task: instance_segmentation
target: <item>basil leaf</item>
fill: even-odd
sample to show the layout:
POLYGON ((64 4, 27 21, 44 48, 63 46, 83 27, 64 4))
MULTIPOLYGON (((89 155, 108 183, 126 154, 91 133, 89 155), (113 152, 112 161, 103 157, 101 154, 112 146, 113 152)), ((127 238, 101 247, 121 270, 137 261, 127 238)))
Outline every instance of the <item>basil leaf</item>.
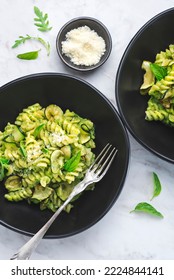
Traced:
POLYGON ((20 150, 24 158, 25 157, 26 159, 27 155, 24 143, 22 140, 20 143, 20 150))
POLYGON ((151 205, 145 202, 142 202, 138 204, 137 205, 134 210, 130 211, 133 212, 143 212, 156 216, 163 218, 163 215, 159 212, 151 205))
POLYGON ((79 163, 81 158, 81 153, 80 151, 68 160, 66 161, 63 168, 67 171, 70 172, 74 171, 79 163))
POLYGON ((43 148, 40 150, 44 153, 48 153, 48 149, 47 148, 43 148))
POLYGON ((38 55, 38 54, 40 50, 36 51, 33 51, 20 54, 19 54, 16 56, 20 59, 28 60, 32 60, 37 59, 38 55))
POLYGON ((0 158, 0 162, 3 164, 8 164, 9 162, 9 160, 5 158, 0 158))
POLYGON ((155 76, 158 81, 159 81, 164 78, 167 74, 167 68, 163 66, 157 65, 159 64, 151 63, 150 66, 151 70, 155 76))
POLYGON ((0 181, 2 181, 5 175, 4 172, 4 164, 3 166, 2 162, 0 162, 0 181))
POLYGON ((35 138, 37 138, 41 130, 44 126, 46 124, 43 124, 39 125, 39 126, 35 128, 34 133, 33 133, 35 138))
POLYGON ((153 180, 154 188, 153 195, 151 199, 151 200, 155 197, 156 197, 161 193, 161 189, 162 189, 160 181, 157 174, 154 172, 153 173, 153 180))
POLYGON ((9 160, 5 158, 0 158, 0 181, 2 181, 4 179, 5 175, 5 167, 6 169, 9 162, 9 160))

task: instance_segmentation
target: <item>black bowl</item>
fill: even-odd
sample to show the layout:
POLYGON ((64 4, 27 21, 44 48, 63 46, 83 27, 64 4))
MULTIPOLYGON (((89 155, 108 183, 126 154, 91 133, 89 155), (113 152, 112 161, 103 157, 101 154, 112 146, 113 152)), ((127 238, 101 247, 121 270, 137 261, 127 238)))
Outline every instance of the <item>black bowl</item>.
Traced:
POLYGON ((118 69, 115 88, 116 94, 116 100, 118 105, 118 109, 125 124, 130 132, 140 144, 161 158, 173 163, 174 161, 174 147, 173 143, 174 139, 174 128, 168 127, 159 122, 150 122, 145 120, 145 111, 147 107, 148 96, 144 96, 140 95, 140 87, 143 81, 143 77, 144 73, 141 68, 142 61, 145 60, 154 61, 156 54, 162 50, 165 50, 170 44, 174 44, 173 27, 174 9, 172 8, 159 14, 146 23, 138 32, 130 42, 123 56, 118 69))
MULTIPOLYGON (((118 148, 118 154, 107 174, 96 186, 95 190, 86 192, 74 203, 74 207, 69 214, 63 212, 50 228, 45 237, 50 238, 57 238, 69 236, 85 230, 97 222, 104 216, 114 203, 118 197, 122 189, 127 171, 129 155, 129 142, 127 133, 117 112, 113 106, 99 91, 89 84, 77 78, 62 74, 46 73, 44 74, 37 74, 20 78, 5 85, 0 90, 0 130, 3 130, 7 122, 14 122, 15 118, 23 108, 38 102, 44 107, 50 104, 57 104, 64 110, 68 108, 80 115, 88 118, 92 120, 96 127, 96 154, 109 142, 118 148)), ((28 205, 26 201, 15 203, 8 202, 4 197, 5 189, 2 182, 0 184, 0 223, 14 230, 27 235, 32 235, 38 231, 53 214, 48 210, 41 211, 37 205, 28 205)))
POLYGON ((75 70, 81 71, 84 72, 96 69, 97 68, 104 64, 108 58, 111 52, 112 46, 112 41, 111 36, 108 30, 105 25, 98 20, 90 17, 79 17, 74 19, 73 19, 66 23, 60 30, 57 36, 56 42, 56 46, 58 54, 60 58, 66 65, 75 70), (106 50, 104 54, 96 65, 89 66, 79 65, 75 65, 68 57, 63 54, 62 53, 62 41, 65 41, 67 32, 68 32, 79 27, 85 26, 85 25, 89 27, 90 29, 95 31, 100 36, 104 39, 106 46, 106 50))

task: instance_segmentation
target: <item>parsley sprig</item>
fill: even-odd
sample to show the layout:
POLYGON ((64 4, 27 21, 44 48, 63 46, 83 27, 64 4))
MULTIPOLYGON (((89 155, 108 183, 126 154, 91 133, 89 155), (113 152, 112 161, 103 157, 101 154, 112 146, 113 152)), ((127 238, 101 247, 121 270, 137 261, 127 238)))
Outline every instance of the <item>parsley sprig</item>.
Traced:
POLYGON ((35 24, 38 28, 38 30, 44 32, 48 31, 52 29, 53 28, 49 26, 48 14, 46 13, 47 14, 43 14, 42 10, 41 12, 40 9, 38 7, 34 6, 34 12, 37 17, 35 19, 34 17, 35 24))

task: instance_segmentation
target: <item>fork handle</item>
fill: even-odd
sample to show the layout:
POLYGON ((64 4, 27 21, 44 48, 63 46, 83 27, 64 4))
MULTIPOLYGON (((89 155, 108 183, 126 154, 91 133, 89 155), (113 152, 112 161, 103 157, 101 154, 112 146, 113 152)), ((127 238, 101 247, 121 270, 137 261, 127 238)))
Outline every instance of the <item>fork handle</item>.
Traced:
POLYGON ((86 185, 85 181, 81 181, 74 189, 70 195, 67 199, 62 205, 53 215, 41 229, 25 244, 20 248, 18 252, 13 255, 10 259, 11 260, 25 260, 29 259, 32 253, 36 248, 43 237, 52 224, 58 216, 66 206, 72 199, 74 196, 81 192, 82 191, 76 191, 79 189, 77 188, 80 183, 82 189, 83 189, 87 186, 86 185))

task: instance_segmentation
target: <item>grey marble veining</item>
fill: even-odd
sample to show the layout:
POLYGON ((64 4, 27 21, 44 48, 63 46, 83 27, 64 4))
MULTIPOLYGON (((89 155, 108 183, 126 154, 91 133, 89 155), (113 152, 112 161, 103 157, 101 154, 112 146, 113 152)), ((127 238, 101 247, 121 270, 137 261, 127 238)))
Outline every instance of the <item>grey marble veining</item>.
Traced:
MULTIPOLYGON (((65 0, 61 1, 53 0, 46 1, 22 0, 1 0, 0 35, 0 86, 16 78, 33 73, 46 72, 61 72, 76 75, 86 80, 98 89, 115 104, 115 76, 121 58, 129 42, 142 25, 152 17, 160 12, 173 6, 173 0, 148 0, 144 1, 130 0, 117 1, 113 0, 65 0), (99 19, 109 28, 113 41, 113 48, 109 60, 99 69, 92 73, 78 73, 64 66, 58 57, 55 46, 56 35, 64 23, 77 16, 90 16, 99 19), (39 59, 35 61, 23 61, 16 58, 17 53, 40 47, 37 42, 25 44, 16 49, 11 49, 12 45, 19 35, 31 34, 37 36, 38 32, 33 23, 33 5, 36 5, 49 14, 50 23, 53 27, 52 31, 42 36, 51 43, 51 54, 48 58, 44 49, 41 51, 39 59)), ((141 259, 174 259, 174 244, 173 240, 174 226, 174 186, 173 165, 158 158, 142 147, 130 135, 131 153, 129 168, 123 190, 116 203, 101 221, 86 231, 68 238, 56 240, 43 240, 33 254, 32 259, 118 259, 141 259), (151 175, 154 170, 159 174, 163 189, 158 199, 154 200, 154 206, 162 211, 165 217, 163 220, 145 215, 130 214, 130 210, 140 201, 150 201, 152 190, 152 180, 151 175)), ((0 260, 9 259, 13 253, 27 241, 28 237, 12 231, 0 225, 0 260)))

